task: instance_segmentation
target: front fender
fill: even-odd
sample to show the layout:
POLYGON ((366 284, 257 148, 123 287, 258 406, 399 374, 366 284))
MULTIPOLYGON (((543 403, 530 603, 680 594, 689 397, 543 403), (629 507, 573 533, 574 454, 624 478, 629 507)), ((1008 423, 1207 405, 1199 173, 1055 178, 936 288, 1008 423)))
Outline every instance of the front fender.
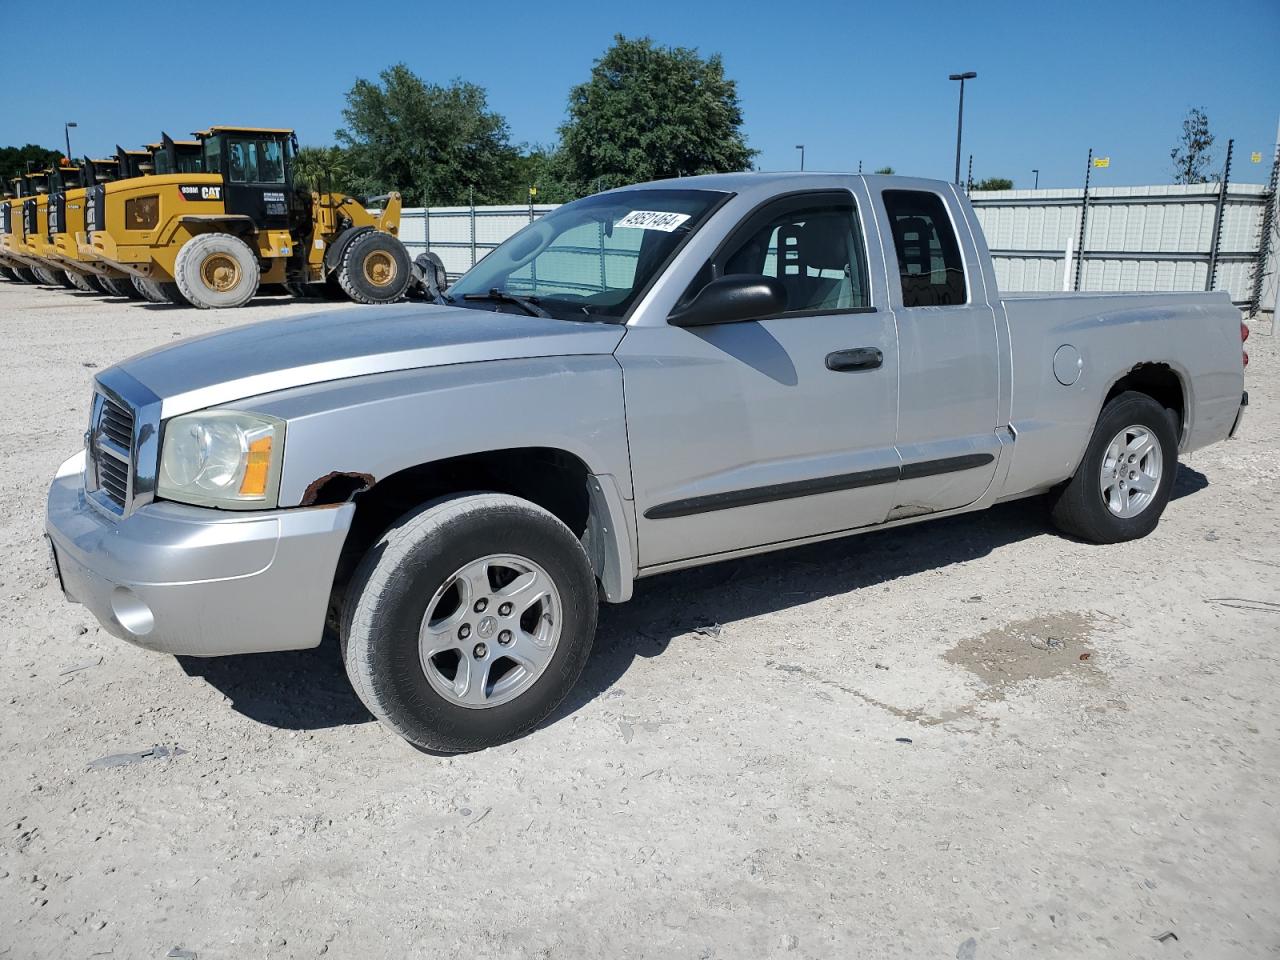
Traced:
POLYGON ((628 598, 635 570, 634 521, 628 506, 633 497, 623 404, 621 368, 611 354, 485 361, 387 373, 306 386, 239 401, 230 406, 274 416, 286 421, 285 455, 280 486, 279 507, 299 506, 306 502, 308 488, 335 473, 357 475, 370 484, 409 468, 450 458, 502 450, 537 447, 561 450, 578 458, 587 466, 592 515, 585 544, 611 602, 628 598))

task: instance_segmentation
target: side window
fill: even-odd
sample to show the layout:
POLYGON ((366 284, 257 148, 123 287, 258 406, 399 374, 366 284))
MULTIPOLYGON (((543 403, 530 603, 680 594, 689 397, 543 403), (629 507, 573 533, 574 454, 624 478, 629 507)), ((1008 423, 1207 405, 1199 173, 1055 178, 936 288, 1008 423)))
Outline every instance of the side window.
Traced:
POLYGON ((968 299, 962 259, 954 230, 942 199, 938 194, 919 191, 885 190, 883 200, 893 234, 905 307, 921 307, 965 304, 968 299))
POLYGON ((785 209, 774 213, 766 211, 746 227, 747 236, 722 259, 722 275, 741 274, 761 274, 781 280, 787 291, 787 313, 868 308, 870 303, 862 237, 852 202, 822 202, 807 206, 791 200, 779 205, 785 209))

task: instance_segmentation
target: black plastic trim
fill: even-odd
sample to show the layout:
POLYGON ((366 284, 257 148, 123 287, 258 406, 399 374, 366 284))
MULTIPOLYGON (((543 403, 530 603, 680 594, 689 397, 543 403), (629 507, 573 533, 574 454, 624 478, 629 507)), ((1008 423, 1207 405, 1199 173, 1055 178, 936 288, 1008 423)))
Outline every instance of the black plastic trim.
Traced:
POLYGON ((992 454, 982 453, 953 457, 800 481, 796 481, 683 499, 653 506, 644 512, 645 519, 669 519, 734 508, 896 482, 901 479, 913 479, 972 469, 991 463, 995 459, 992 454))
POLYGON ((906 464, 901 467, 901 479, 906 480, 932 476, 972 469, 994 462, 994 455, 987 453, 976 453, 952 457, 906 464))

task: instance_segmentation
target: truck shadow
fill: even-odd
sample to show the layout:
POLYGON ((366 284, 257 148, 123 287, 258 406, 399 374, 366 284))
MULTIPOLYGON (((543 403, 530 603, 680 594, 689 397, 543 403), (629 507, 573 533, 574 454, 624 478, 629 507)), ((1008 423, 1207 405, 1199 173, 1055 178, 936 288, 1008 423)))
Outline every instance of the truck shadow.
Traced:
MULTIPOLYGON (((564 703, 543 724, 555 724, 613 689, 636 659, 660 656, 678 638, 691 634, 699 642, 717 642, 720 629, 725 625, 827 597, 874 588, 905 576, 978 559, 1001 547, 1041 536, 1056 536, 1039 498, 1000 505, 989 510, 702 567, 638 581, 632 602, 618 606, 602 604, 595 647, 583 675, 564 703)), ((182 670, 204 680, 228 697, 234 710, 257 722, 283 729, 310 730, 361 723, 373 720, 350 686, 342 665, 336 637, 327 632, 321 644, 313 650, 216 658, 178 657, 182 670)), ((1198 471, 1181 464, 1171 497, 1176 500, 1207 488, 1209 480, 1198 471)), ((875 595, 870 592, 862 601, 874 605, 875 595)))

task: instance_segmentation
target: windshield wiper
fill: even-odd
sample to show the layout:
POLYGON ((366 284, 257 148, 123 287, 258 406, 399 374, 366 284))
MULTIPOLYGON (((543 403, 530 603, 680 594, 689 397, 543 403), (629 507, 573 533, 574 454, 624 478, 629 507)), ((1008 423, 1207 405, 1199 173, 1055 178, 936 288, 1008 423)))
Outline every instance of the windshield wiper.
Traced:
POLYGON ((551 314, 538 305, 539 301, 537 297, 523 297, 495 287, 483 294, 464 294, 463 299, 467 301, 489 301, 510 303, 518 306, 530 315, 542 318, 551 318, 551 314))

